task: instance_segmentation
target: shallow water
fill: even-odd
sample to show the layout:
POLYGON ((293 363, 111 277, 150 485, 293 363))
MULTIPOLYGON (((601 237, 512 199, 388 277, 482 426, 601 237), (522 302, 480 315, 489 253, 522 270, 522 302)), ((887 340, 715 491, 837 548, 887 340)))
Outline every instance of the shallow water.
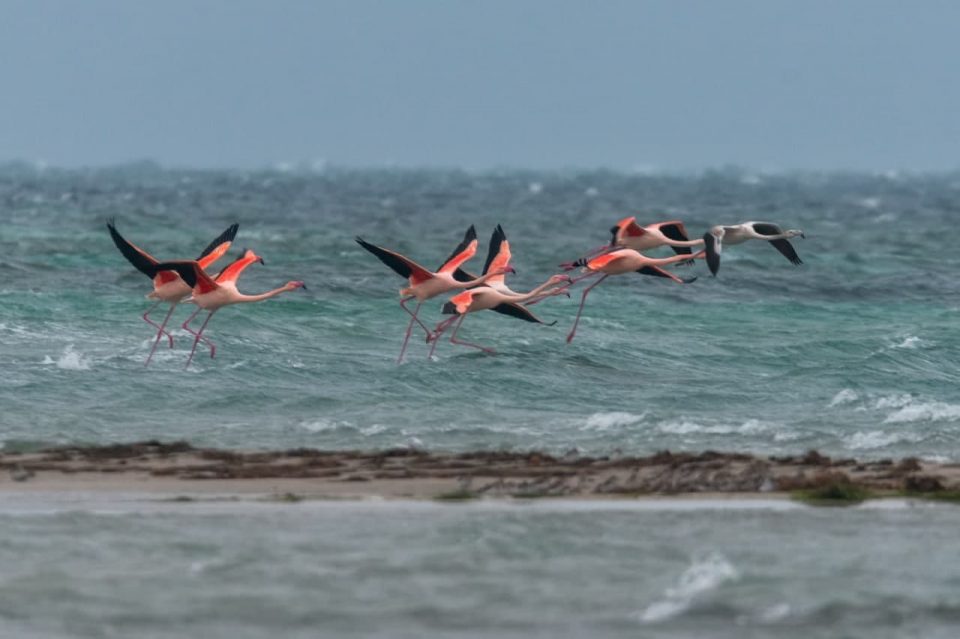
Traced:
MULTIPOLYGON (((42 443, 184 438, 200 444, 252 447, 306 446, 360 448, 414 445, 443 449, 496 448, 644 452, 668 448, 796 452, 812 447, 861 458, 915 454, 956 460, 960 418, 957 256, 944 232, 955 222, 960 176, 752 175, 732 170, 685 177, 582 172, 345 171, 314 173, 179 172, 141 165, 101 171, 59 171, 9 165, 0 174, 0 441, 9 448, 30 448, 42 443), (406 317, 395 302, 402 280, 352 242, 358 234, 435 267, 472 223, 477 225, 482 253, 494 224, 503 223, 513 247, 517 291, 546 280, 558 263, 606 240, 608 227, 627 212, 648 220, 682 218, 695 236, 714 223, 766 218, 806 232, 808 239, 794 241, 805 265, 795 268, 770 247, 758 242, 727 248, 719 278, 710 278, 703 264, 685 270, 701 277, 687 287, 644 276, 614 278, 591 293, 576 341, 563 343, 579 300, 558 298, 534 307, 553 327, 531 325, 491 313, 471 316, 462 337, 497 348, 495 357, 443 344, 432 362, 419 336, 403 366, 395 366, 406 317), (182 371, 190 342, 178 329, 175 350, 160 349, 152 367, 142 368, 154 333, 141 319, 149 284, 112 246, 103 224, 112 216, 125 236, 162 258, 191 256, 231 222, 241 223, 234 253, 249 245, 267 261, 246 271, 240 289, 255 293, 300 278, 310 287, 261 304, 223 309, 211 323, 209 335, 220 347, 213 361, 202 350, 193 368, 182 371)), ((425 306, 424 319, 439 321, 440 300, 425 306)))
POLYGON ((15 637, 259 637, 270 634, 288 637, 584 637, 900 637, 953 638, 960 616, 955 530, 960 523, 960 510, 950 506, 879 504, 853 509, 814 509, 773 502, 542 503, 449 505, 414 503, 186 504, 48 497, 0 497, 0 635, 15 637))

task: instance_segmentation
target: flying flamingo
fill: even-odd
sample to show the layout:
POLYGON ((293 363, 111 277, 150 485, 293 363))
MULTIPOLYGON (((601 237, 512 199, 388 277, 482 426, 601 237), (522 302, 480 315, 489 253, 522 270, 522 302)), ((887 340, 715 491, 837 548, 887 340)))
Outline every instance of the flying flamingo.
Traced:
POLYGON ((803 263, 788 239, 798 236, 805 239, 804 231, 798 230, 791 230, 785 231, 778 225, 767 222, 746 222, 736 225, 726 226, 722 225, 714 226, 703 236, 706 252, 706 261, 711 272, 715 277, 719 269, 721 252, 723 244, 733 245, 742 243, 752 239, 768 241, 795 266, 803 263))
POLYGON ((590 277, 601 275, 599 279, 584 289, 574 324, 566 339, 567 343, 571 342, 574 338, 586 298, 590 291, 609 276, 634 272, 649 275, 668 278, 678 283, 685 284, 695 281, 696 277, 683 279, 661 268, 661 266, 703 257, 705 252, 701 251, 694 255, 680 254, 666 258, 650 258, 632 249, 619 249, 588 260, 582 257, 575 265, 584 267, 586 274, 572 280, 571 284, 590 277))
MULTIPOLYGON (((703 245, 704 240, 700 239, 690 240, 684 225, 682 221, 675 220, 655 223, 644 226, 638 224, 634 215, 621 220, 609 230, 612 236, 610 244, 604 245, 593 250, 583 257, 588 259, 606 251, 618 248, 629 248, 639 252, 663 246, 669 246, 678 254, 685 254, 689 256, 692 252, 691 247, 703 245)), ((577 266, 577 262, 567 262, 560 266, 566 270, 571 270, 577 266)))
POLYGON ((569 284, 571 279, 568 275, 555 275, 539 286, 525 294, 507 294, 490 286, 480 286, 469 289, 454 296, 443 307, 442 313, 455 315, 437 326, 436 339, 428 357, 433 355, 439 336, 451 323, 457 322, 450 337, 450 343, 476 348, 492 355, 495 350, 475 344, 457 340, 456 336, 467 314, 482 310, 491 310, 530 322, 545 323, 521 304, 532 300, 567 293, 568 286, 554 286, 563 283, 569 284))
MULTIPOLYGON (((149 365, 162 336, 167 335, 169 342, 169 347, 173 349, 173 336, 164 329, 177 305, 191 293, 191 287, 175 272, 158 270, 157 266, 159 262, 149 254, 128 241, 119 234, 112 219, 106 224, 116 246, 128 261, 138 270, 152 279, 154 290, 145 297, 157 301, 141 316, 147 323, 158 329, 157 335, 145 364, 149 365), (168 312, 159 326, 148 316, 162 301, 170 304, 168 312)), ((206 269, 227 252, 238 230, 239 224, 233 224, 207 246, 196 260, 202 269, 206 269)))
MULTIPOLYGON (((484 275, 506 269, 509 265, 512 258, 509 242, 501 225, 498 224, 491 236, 487 256, 483 270, 484 275)), ((486 281, 485 285, 507 296, 517 296, 521 294, 512 290, 505 282, 506 273, 495 274, 486 281)), ((509 302, 489 309, 497 312, 516 317, 520 314, 524 314, 524 318, 530 317, 529 321, 542 322, 527 311, 517 311, 509 302)), ((427 340, 435 342, 427 358, 432 356, 441 333, 458 318, 454 317, 446 320, 437 325, 433 333, 427 340)), ((543 295, 534 298, 530 301, 526 302, 526 306, 530 306, 552 295, 543 295)), ((465 279, 477 279, 474 275, 462 269, 465 279)))
POLYGON ((475 255, 477 247, 475 227, 471 225, 466 232, 462 241, 436 272, 431 272, 410 259, 397 253, 369 243, 357 236, 356 241, 399 275, 408 279, 409 286, 400 289, 400 306, 411 316, 397 363, 401 363, 415 322, 426 332, 427 341, 431 341, 432 335, 430 329, 419 320, 418 313, 423 302, 451 290, 468 288, 481 285, 493 277, 513 270, 508 265, 477 278, 470 278, 459 267, 475 255), (413 299, 418 300, 414 310, 410 311, 406 304, 413 299))
POLYGON ((306 287, 302 281, 291 281, 276 289, 256 295, 243 295, 237 290, 236 281, 246 268, 256 262, 263 264, 263 260, 248 248, 243 255, 225 268, 215 279, 205 272, 197 261, 174 261, 158 264, 156 268, 175 271, 192 288, 193 294, 189 301, 195 303, 199 308, 182 325, 183 329, 194 335, 193 346, 185 368, 189 367, 200 340, 211 346, 211 358, 215 357, 216 348, 214 344, 202 335, 213 314, 222 307, 233 304, 259 302, 276 296, 282 293, 306 287), (193 331, 188 325, 201 310, 209 311, 199 331, 193 331))

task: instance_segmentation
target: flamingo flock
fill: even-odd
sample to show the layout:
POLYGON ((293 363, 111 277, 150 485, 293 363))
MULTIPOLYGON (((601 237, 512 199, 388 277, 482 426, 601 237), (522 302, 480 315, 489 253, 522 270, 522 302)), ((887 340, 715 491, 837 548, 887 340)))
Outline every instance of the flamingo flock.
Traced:
MULTIPOLYGON (((569 344, 575 337, 589 292, 610 276, 634 273, 667 279, 678 284, 691 284, 697 277, 680 277, 666 267, 694 264, 697 259, 703 259, 714 277, 718 274, 723 246, 731 246, 751 240, 767 241, 795 266, 803 263, 788 240, 805 235, 801 230, 785 230, 770 221, 713 226, 699 239, 690 239, 683 222, 674 220, 640 225, 634 216, 624 218, 610 228, 611 241, 590 251, 578 259, 560 264, 562 271, 526 293, 518 293, 506 285, 506 276, 514 272, 509 241, 500 224, 493 231, 482 273, 477 277, 463 266, 477 254, 478 242, 475 226, 471 225, 452 252, 434 272, 395 251, 356 238, 357 243, 408 282, 399 292, 401 309, 410 316, 397 361, 402 364, 415 325, 422 329, 430 349, 427 357, 432 359, 442 336, 453 326, 448 342, 493 354, 492 348, 456 339, 467 315, 484 309, 528 322, 548 325, 528 308, 556 295, 570 297, 570 289, 581 281, 592 280, 582 291, 578 310, 566 340, 569 344), (424 302, 449 293, 455 293, 441 307, 441 314, 451 315, 431 328, 419 317, 424 302), (642 252, 668 246, 676 255, 663 258, 650 257, 642 252), (580 273, 574 277, 566 273, 579 269, 580 273), (416 300, 413 310, 407 304, 416 300)), ((159 260, 122 237, 112 219, 106 226, 119 251, 135 268, 152 279, 153 289, 146 298, 156 301, 141 317, 158 331, 144 366, 149 365, 164 335, 173 349, 173 336, 166 328, 175 308, 182 303, 192 303, 198 307, 180 326, 194 337, 186 367, 190 366, 200 342, 205 342, 214 358, 217 347, 203 334, 214 313, 224 306, 263 301, 289 291, 307 288, 302 281, 296 280, 255 296, 239 293, 236 280, 251 265, 265 261, 249 249, 214 276, 206 270, 229 251, 240 226, 235 223, 213 240, 195 260, 183 259, 159 260), (170 304, 166 315, 159 325, 149 315, 162 301, 170 304), (201 311, 208 312, 197 332, 189 326, 201 311)))

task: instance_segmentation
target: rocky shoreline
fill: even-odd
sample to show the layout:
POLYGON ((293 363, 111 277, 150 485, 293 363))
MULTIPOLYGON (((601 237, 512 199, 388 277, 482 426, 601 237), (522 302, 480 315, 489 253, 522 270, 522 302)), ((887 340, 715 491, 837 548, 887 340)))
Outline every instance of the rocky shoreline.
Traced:
POLYGON ((814 498, 858 501, 869 496, 906 495, 951 497, 960 490, 960 464, 927 462, 913 458, 864 461, 831 458, 814 451, 798 456, 765 456, 722 452, 676 453, 665 451, 648 456, 583 456, 572 453, 560 457, 540 452, 505 452, 485 451, 453 453, 405 449, 377 451, 326 451, 302 448, 283 451, 247 452, 194 447, 188 443, 147 441, 128 444, 56 447, 32 453, 0 453, 0 490, 122 490, 185 493, 287 493, 308 498, 402 498, 427 499, 512 498, 562 497, 567 498, 633 498, 649 496, 771 495, 804 494, 814 498))

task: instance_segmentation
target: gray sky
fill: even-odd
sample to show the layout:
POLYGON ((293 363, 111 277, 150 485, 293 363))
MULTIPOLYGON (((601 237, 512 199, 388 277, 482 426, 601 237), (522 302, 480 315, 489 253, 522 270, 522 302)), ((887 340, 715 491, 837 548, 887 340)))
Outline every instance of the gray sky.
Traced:
POLYGON ((334 164, 487 167, 502 166, 690 169, 733 163, 761 169, 824 168, 934 170, 960 168, 960 2, 816 1, 478 1, 274 1, 0 0, 0 161, 18 158, 67 166, 108 164, 147 158, 178 166, 250 167, 323 159, 334 164))

